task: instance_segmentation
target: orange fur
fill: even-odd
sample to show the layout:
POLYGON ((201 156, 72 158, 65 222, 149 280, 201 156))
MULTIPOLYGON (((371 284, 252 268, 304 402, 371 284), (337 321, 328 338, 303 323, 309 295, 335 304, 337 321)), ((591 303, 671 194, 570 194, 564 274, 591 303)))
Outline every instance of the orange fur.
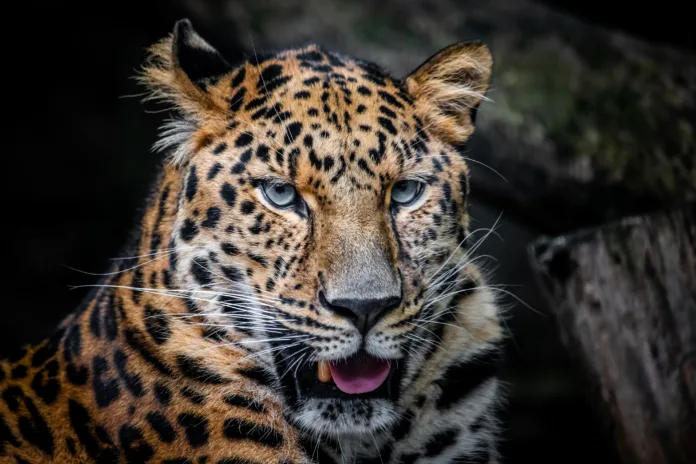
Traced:
POLYGON ((473 134, 473 126, 470 115, 470 110, 476 110, 485 97, 490 82, 492 63, 492 57, 487 47, 477 42, 465 42, 452 45, 439 52, 409 76, 406 81, 409 92, 417 98, 417 112, 427 121, 429 126, 445 140, 455 144, 465 142, 473 134))

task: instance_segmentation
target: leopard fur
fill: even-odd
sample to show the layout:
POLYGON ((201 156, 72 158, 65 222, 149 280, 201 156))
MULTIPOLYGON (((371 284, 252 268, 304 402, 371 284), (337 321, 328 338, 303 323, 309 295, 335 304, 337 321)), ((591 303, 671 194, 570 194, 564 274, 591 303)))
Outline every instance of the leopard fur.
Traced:
POLYGON ((0 362, 0 461, 16 463, 298 463, 497 463, 497 410, 504 396, 497 375, 503 336, 500 308, 474 258, 467 208, 469 173, 461 149, 474 131, 475 113, 489 86, 492 56, 481 43, 458 43, 439 51, 401 81, 372 63, 328 51, 314 45, 251 58, 232 66, 183 19, 171 35, 153 47, 140 75, 150 99, 164 101, 177 115, 165 124, 156 148, 166 154, 132 243, 123 256, 49 338, 0 362), (334 385, 317 382, 317 361, 346 359, 360 350, 391 363, 385 387, 370 394, 342 395, 334 385), (421 191, 416 203, 397 202, 396 183, 421 191), (269 198, 269 188, 295 195, 287 208, 269 198))

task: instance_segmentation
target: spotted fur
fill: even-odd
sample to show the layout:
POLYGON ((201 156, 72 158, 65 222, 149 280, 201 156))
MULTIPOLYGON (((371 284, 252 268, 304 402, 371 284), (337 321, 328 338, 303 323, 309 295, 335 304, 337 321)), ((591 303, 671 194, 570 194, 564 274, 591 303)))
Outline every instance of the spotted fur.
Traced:
POLYGON ((170 37, 155 45, 141 75, 152 99, 164 101, 177 115, 165 125, 156 147, 167 154, 129 251, 49 338, 0 363, 0 458, 1 462, 255 463, 401 463, 496 462, 496 408, 502 396, 496 374, 502 332, 498 306, 473 259, 467 210, 468 170, 460 150, 473 132, 475 112, 488 86, 492 59, 485 46, 477 43, 458 43, 439 52, 403 80, 396 80, 376 65, 311 46, 230 64, 183 19, 170 37), (347 358, 360 349, 393 362, 386 393, 338 398, 316 380, 316 361, 347 358), (325 302, 337 295, 376 296, 399 289, 399 303, 373 319, 377 324, 366 332, 325 302), (270 178, 290 184, 299 191, 298 204, 288 209, 276 208, 260 191, 270 178), (396 181, 413 178, 424 185, 422 198, 409 207, 392 204, 390 192, 396 181))

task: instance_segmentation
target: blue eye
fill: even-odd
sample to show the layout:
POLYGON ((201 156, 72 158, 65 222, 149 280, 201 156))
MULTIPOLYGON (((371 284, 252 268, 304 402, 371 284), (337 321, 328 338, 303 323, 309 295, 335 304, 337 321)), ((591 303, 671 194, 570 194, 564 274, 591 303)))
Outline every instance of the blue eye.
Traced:
POLYGON ((262 183, 261 189, 266 199, 274 206, 280 208, 285 208, 295 203, 298 194, 296 189, 291 185, 286 183, 270 182, 262 183))
POLYGON ((421 196, 424 190, 424 184, 421 182, 413 180, 402 180, 393 185, 391 192, 391 200, 394 204, 405 206, 413 203, 421 196))

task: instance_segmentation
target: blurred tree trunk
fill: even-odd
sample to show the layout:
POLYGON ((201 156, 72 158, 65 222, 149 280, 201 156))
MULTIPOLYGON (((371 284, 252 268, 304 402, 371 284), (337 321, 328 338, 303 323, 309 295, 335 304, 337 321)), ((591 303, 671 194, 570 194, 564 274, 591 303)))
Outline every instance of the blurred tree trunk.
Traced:
POLYGON ((592 25, 530 0, 385 0, 375 1, 275 0, 182 0, 188 7, 195 22, 212 31, 219 31, 216 38, 246 45, 248 53, 316 42, 333 49, 375 61, 399 78, 406 75, 435 51, 460 40, 482 40, 493 50, 494 66, 492 87, 479 113, 478 128, 465 155, 472 158, 472 198, 506 208, 506 214, 521 215, 522 221, 553 234, 659 208, 676 200, 696 199, 696 57, 691 53, 634 39, 620 32, 592 25))
POLYGON ((564 343, 577 355, 599 387, 596 401, 604 405, 614 432, 618 450, 626 463, 649 464, 684 464, 696 462, 696 203, 681 209, 649 216, 628 218, 595 230, 589 230, 572 235, 541 239, 530 247, 531 260, 541 288, 557 318, 564 343))

